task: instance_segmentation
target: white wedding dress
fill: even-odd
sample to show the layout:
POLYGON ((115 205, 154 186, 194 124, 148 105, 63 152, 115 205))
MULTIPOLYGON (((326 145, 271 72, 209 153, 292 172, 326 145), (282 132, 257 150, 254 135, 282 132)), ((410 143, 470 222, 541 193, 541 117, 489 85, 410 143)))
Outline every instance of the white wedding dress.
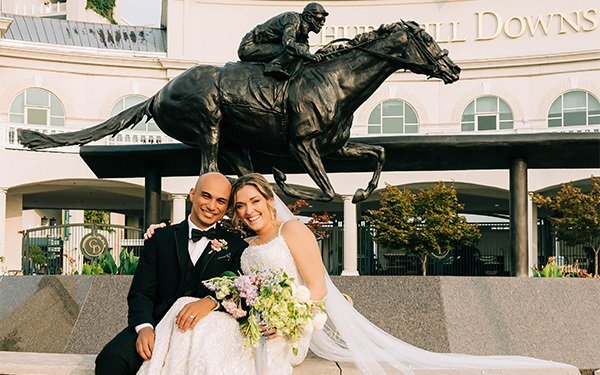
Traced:
MULTIPOLYGON (((312 331, 312 326, 308 329, 301 342, 297 343, 298 355, 294 356, 290 346, 282 337, 267 341, 268 361, 266 375, 292 374, 293 366, 304 360, 309 347, 317 356, 331 361, 354 362, 356 368, 364 374, 375 375, 393 374, 412 375, 426 374, 463 375, 487 374, 492 375, 578 375, 580 371, 576 367, 566 364, 519 356, 479 356, 449 353, 436 353, 420 349, 390 335, 373 324, 350 305, 326 274, 327 295, 326 300, 326 312, 329 317, 324 329, 312 331)), ((138 374, 145 375, 163 375, 180 374, 185 375, 244 374, 255 375, 255 364, 251 350, 243 348, 237 321, 225 312, 212 312, 199 322, 193 331, 182 333, 175 326, 175 317, 184 305, 197 299, 188 296, 178 300, 156 327, 156 341, 152 361, 145 361, 138 374)), ((242 256, 241 263, 243 273, 258 269, 282 269, 302 284, 302 280, 285 240, 280 235, 267 244, 247 247, 242 256)), ((294 217, 280 200, 276 202, 277 217, 284 222, 294 217)))
MULTIPOLYGON (((244 349, 237 321, 227 313, 214 311, 198 322, 194 330, 181 333, 175 325, 175 318, 184 305, 198 299, 191 297, 184 297, 177 300, 161 321, 156 328, 156 339, 152 359, 144 362, 137 375, 215 375, 219 374, 228 375, 242 374, 247 375, 255 374, 255 362, 251 349, 244 349)), ((249 247, 242 253, 241 266, 244 273, 262 269, 282 269, 299 284, 303 283, 293 258, 283 238, 279 234, 275 239, 265 244, 249 247)), ((278 337, 267 341, 267 369, 266 374, 273 375, 291 374, 294 365, 301 363, 307 354, 312 328, 308 327, 301 341, 296 343, 297 355, 294 355, 291 347, 284 338, 278 337)))

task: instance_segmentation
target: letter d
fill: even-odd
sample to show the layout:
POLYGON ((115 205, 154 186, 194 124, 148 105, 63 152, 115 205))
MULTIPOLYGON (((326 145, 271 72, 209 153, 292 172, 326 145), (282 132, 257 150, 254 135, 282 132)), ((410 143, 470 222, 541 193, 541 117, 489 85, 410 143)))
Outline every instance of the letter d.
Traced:
POLYGON ((478 31, 476 41, 485 40, 489 40, 494 39, 499 36, 502 30, 502 21, 498 14, 494 12, 488 11, 482 12, 476 12, 477 16, 478 31), (484 36, 484 15, 490 15, 495 18, 496 24, 496 30, 494 34, 490 36, 484 36))

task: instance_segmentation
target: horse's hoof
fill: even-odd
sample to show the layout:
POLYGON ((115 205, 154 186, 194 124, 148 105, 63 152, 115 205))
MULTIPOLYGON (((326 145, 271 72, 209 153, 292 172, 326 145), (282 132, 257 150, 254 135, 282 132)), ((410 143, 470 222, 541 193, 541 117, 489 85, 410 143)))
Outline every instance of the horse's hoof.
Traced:
POLYGON ((352 200, 352 203, 358 203, 366 199, 368 196, 363 188, 359 188, 355 193, 352 200))
POLYGON ((281 182, 286 181, 287 177, 283 172, 276 168, 273 168, 272 171, 273 171, 273 175, 275 180, 281 182))

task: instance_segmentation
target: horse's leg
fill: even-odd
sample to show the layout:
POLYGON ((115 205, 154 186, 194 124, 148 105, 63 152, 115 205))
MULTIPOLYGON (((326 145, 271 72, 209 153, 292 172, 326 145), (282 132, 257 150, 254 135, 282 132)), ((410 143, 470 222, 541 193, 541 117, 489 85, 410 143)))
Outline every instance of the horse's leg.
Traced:
POLYGON ((237 176, 241 176, 253 172, 253 168, 251 159, 248 148, 237 145, 228 144, 226 145, 221 145, 219 152, 220 156, 228 163, 234 172, 237 176))
POLYGON ((281 189, 286 195, 298 198, 322 201, 331 201, 335 195, 333 188, 327 176, 315 143, 314 139, 303 139, 299 142, 290 144, 292 155, 297 159, 320 189, 322 193, 315 193, 306 189, 298 188, 292 188, 285 183, 286 177, 284 173, 273 167, 273 173, 275 181, 281 189))
POLYGON ((359 188, 355 193, 352 202, 355 203, 365 200, 377 187, 382 169, 385 159, 385 152, 383 147, 374 145, 369 145, 349 142, 344 146, 329 157, 339 159, 360 159, 368 157, 374 157, 376 162, 375 170, 366 190, 359 188))

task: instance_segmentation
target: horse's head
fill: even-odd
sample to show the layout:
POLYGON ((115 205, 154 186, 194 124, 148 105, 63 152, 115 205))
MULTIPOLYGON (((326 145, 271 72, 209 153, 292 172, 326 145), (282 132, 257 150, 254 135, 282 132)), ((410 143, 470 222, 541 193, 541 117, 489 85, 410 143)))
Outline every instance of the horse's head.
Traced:
POLYGON ((448 50, 440 48, 436 41, 423 29, 419 25, 413 21, 404 22, 403 20, 395 24, 395 30, 390 33, 388 38, 401 44, 402 58, 409 61, 403 67, 415 73, 422 74, 442 79, 446 84, 456 82, 459 78, 459 74, 461 70, 448 56, 448 50))

